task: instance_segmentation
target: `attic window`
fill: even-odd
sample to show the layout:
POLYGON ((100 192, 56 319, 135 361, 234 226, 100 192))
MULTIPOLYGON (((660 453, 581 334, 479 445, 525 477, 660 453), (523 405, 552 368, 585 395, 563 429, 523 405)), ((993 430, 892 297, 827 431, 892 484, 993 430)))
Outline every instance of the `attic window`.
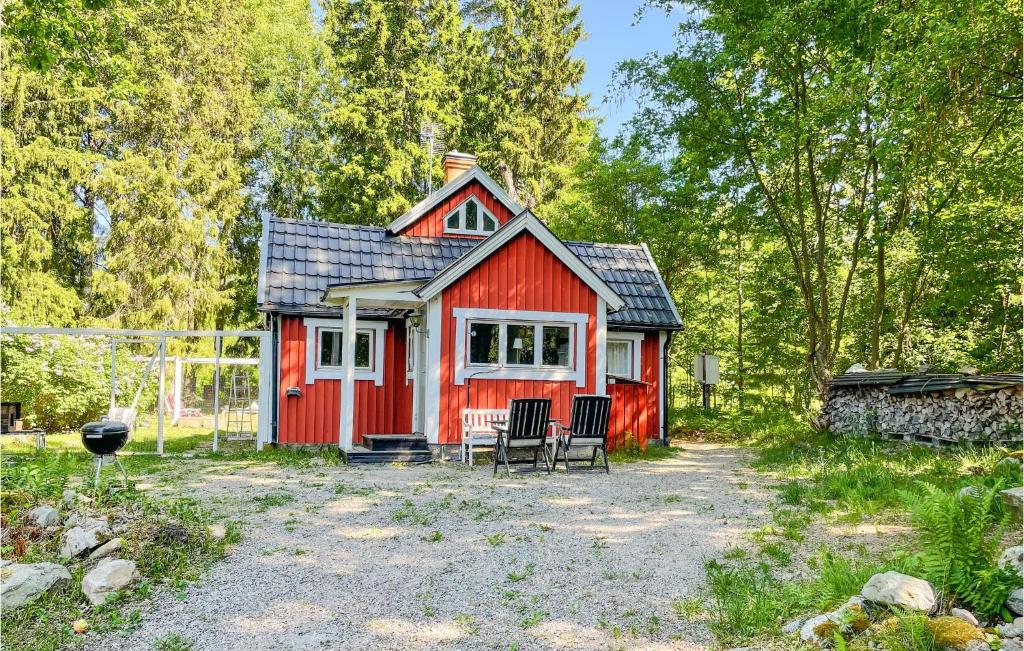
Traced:
POLYGON ((445 223, 445 233, 454 234, 485 235, 492 233, 497 229, 498 223, 493 214, 489 212, 485 206, 476 199, 472 197, 465 201, 446 216, 445 223))

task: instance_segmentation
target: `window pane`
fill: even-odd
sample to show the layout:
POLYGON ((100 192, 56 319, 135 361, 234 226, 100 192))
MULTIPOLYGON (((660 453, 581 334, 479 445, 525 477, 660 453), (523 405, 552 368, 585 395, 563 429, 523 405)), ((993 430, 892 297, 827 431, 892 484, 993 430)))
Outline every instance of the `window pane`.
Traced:
POLYGON ((335 331, 322 331, 320 344, 320 367, 342 366, 342 333, 335 331))
POLYGON ((483 226, 483 230, 490 232, 496 230, 496 222, 492 217, 485 213, 483 213, 482 216, 483 226))
POLYGON ((460 211, 457 209, 450 214, 447 218, 446 224, 449 229, 459 229, 459 215, 460 211))
POLYGON ((534 326, 524 325, 508 325, 506 351, 507 363, 511 365, 531 365, 535 364, 534 351, 534 326))
POLYGON ((368 369, 371 367, 371 334, 366 332, 357 332, 355 346, 355 368, 368 369))
POLYGON ((498 364, 499 328, 498 324, 478 323, 469 323, 469 363, 474 364, 498 364))
POLYGON ((465 223, 465 230, 478 230, 478 223, 477 204, 472 199, 467 201, 464 207, 466 216, 465 223))
POLYGON ((632 342, 626 341, 609 341, 607 345, 607 357, 608 373, 617 376, 629 378, 633 376, 632 367, 632 342))
POLYGON ((549 366, 569 367, 569 359, 570 328, 566 326, 544 326, 542 334, 542 364, 549 366))

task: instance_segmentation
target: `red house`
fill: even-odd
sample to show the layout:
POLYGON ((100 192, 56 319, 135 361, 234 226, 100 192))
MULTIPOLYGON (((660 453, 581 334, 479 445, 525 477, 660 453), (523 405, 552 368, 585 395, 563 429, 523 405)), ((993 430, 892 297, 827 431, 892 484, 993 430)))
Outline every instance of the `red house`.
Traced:
POLYGON ((475 164, 474 156, 452 152, 444 158, 446 183, 385 228, 278 219, 264 221, 257 299, 273 330, 276 358, 272 438, 280 444, 336 444, 346 451, 357 450, 368 434, 423 434, 431 445, 458 446, 464 409, 504 408, 513 397, 551 397, 553 417, 566 420, 573 394, 610 394, 613 398, 610 434, 613 447, 632 437, 642 444, 666 435, 666 351, 672 332, 681 328, 681 320, 646 246, 562 241, 475 164))

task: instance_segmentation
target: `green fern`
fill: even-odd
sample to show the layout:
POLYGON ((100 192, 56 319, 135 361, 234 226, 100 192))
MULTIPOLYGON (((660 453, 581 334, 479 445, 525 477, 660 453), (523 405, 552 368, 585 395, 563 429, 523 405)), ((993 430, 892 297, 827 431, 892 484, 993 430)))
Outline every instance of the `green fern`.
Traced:
POLYGON ((911 521, 923 534, 924 549, 914 556, 920 573, 944 594, 969 607, 983 619, 998 614, 1007 594, 1016 584, 1015 575, 998 567, 997 560, 1008 517, 997 497, 997 488, 986 489, 979 487, 961 497, 920 481, 918 493, 901 492, 911 514, 911 521))

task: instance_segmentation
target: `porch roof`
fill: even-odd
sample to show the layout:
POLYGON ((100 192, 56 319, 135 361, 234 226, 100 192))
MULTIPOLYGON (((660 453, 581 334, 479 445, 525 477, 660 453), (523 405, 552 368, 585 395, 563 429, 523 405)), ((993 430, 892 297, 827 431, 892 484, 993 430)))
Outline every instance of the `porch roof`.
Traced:
MULTIPOLYGON (((383 228, 270 218, 266 226, 259 300, 261 310, 309 313, 341 312, 337 306, 323 305, 322 300, 328 287, 414 280, 426 282, 478 245, 482 240, 466 238, 395 236, 383 228)), ((565 241, 568 248, 604 280, 627 303, 624 308, 608 315, 609 326, 678 329, 681 324, 652 259, 643 246, 565 241)))

